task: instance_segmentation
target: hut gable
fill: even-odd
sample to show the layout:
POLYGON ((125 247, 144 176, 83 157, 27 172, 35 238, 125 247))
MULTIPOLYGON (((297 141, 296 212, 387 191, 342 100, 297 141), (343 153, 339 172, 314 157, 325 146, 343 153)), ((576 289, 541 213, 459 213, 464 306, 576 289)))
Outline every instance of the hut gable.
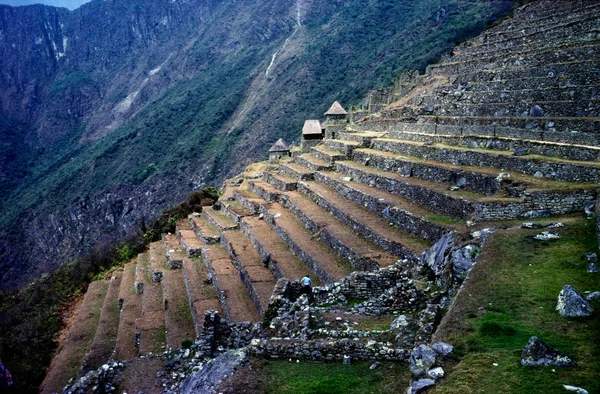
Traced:
POLYGON ((326 116, 333 115, 348 115, 347 111, 344 109, 338 101, 335 101, 329 109, 325 114, 326 116))
POLYGON ((311 137, 322 135, 323 133, 323 129, 319 120, 306 120, 303 127, 302 131, 302 135, 305 136, 313 136, 311 137))
POLYGON ((269 150, 270 153, 275 152, 289 152, 290 150, 289 146, 286 144, 282 138, 281 138, 275 142, 269 150))

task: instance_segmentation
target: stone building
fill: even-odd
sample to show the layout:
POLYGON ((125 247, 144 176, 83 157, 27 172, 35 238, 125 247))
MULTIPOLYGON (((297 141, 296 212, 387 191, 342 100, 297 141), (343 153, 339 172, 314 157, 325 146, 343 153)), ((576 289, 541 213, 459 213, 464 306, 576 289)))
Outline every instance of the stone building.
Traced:
POLYGON ((301 145, 302 153, 308 153, 311 147, 318 145, 323 139, 324 133, 324 128, 319 120, 306 120, 303 127, 302 132, 302 140, 301 145))
POLYGON ((335 139, 336 133, 344 130, 348 121, 348 113, 341 105, 338 101, 335 101, 329 109, 325 114, 325 139, 335 139))
POLYGON ((284 141, 281 137, 275 142, 269 150, 269 162, 276 162, 283 157, 290 157, 290 149, 288 145, 284 141))

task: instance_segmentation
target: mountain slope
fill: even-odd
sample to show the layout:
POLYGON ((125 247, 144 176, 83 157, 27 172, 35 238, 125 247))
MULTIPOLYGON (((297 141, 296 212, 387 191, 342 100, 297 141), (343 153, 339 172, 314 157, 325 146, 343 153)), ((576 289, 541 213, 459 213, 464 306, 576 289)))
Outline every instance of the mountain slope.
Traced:
POLYGON ((3 289, 21 285, 31 277, 50 270, 100 244, 137 232, 143 220, 148 221, 193 190, 209 184, 216 185, 262 155, 278 137, 293 141, 304 119, 318 117, 335 98, 346 104, 358 101, 370 88, 388 85, 396 74, 404 70, 421 69, 457 42, 483 29, 485 23, 512 9, 512 1, 471 2, 456 0, 318 2, 306 0, 249 0, 238 2, 200 0, 93 1, 74 11, 41 6, 12 8, 0 5, 0 167, 2 198, 0 224, 0 279, 3 289))

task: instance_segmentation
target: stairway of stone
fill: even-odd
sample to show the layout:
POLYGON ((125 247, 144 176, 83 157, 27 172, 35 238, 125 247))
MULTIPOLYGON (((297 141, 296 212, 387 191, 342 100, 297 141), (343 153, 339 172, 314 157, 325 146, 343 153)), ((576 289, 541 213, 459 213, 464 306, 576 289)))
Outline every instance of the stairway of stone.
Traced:
POLYGON ((70 378, 78 376, 81 367, 84 362, 86 354, 91 348, 97 328, 101 317, 104 301, 112 280, 93 281, 89 286, 81 304, 78 309, 72 328, 67 337, 58 350, 50 366, 45 379, 40 389, 41 393, 48 393, 61 392, 64 386, 70 378))
POLYGON ((517 218, 531 211, 548 211, 554 215, 580 211, 595 198, 597 185, 600 180, 600 78, 600 2, 554 0, 542 2, 542 9, 526 6, 515 12, 514 16, 474 39, 456 48, 452 55, 431 66, 416 88, 404 98, 390 105, 378 114, 356 122, 315 148, 314 155, 344 176, 318 175, 316 180, 341 188, 345 179, 392 193, 440 214, 466 219, 491 220, 517 218))

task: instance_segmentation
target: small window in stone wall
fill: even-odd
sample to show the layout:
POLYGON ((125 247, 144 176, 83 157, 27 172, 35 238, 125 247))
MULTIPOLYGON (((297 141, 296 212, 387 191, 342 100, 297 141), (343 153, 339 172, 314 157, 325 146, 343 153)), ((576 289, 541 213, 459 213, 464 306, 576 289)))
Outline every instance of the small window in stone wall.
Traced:
POLYGON ((372 288, 372 282, 368 280, 366 282, 366 286, 368 289, 372 288))

